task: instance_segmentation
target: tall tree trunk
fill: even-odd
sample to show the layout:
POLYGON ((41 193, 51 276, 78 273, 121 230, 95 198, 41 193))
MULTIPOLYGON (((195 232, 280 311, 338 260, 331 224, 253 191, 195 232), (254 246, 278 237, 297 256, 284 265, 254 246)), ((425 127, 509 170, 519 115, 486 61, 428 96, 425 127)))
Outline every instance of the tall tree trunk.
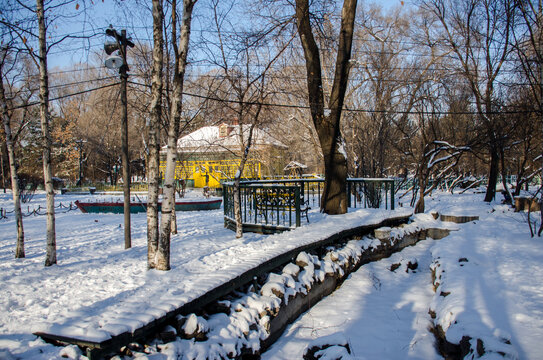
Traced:
POLYGON ((504 148, 500 146, 500 157, 501 167, 500 165, 501 171, 502 182, 504 193, 505 199, 505 203, 512 205, 513 203, 513 198, 511 193, 507 184, 506 174, 505 159, 505 153, 504 148))
POLYGON ((176 28, 177 17, 176 10, 177 0, 172 0, 172 44, 174 48, 176 63, 173 78, 174 87, 170 123, 168 129, 166 168, 165 172, 163 190, 163 199, 161 209, 160 234, 158 247, 156 257, 156 269, 161 270, 170 270, 170 249, 171 215, 172 211, 175 211, 174 195, 175 189, 174 183, 175 179, 175 171, 177 160, 177 143, 179 132, 182 104, 182 97, 188 49, 189 45, 192 15, 192 11, 196 0, 183 0, 183 14, 179 44, 177 42, 177 33, 176 28))
POLYGON ((296 17, 299 35, 302 45, 306 62, 307 82, 311 114, 319 139, 324 158, 325 168, 325 185, 321 201, 321 211, 330 214, 342 214, 347 212, 347 196, 346 189, 347 163, 344 153, 340 129, 340 122, 343 104, 348 81, 354 23, 357 0, 345 0, 343 5, 342 16, 334 80, 330 96, 329 105, 330 113, 325 116, 324 105, 324 99, 322 87, 322 76, 319 51, 312 32, 309 14, 309 0, 296 0, 296 17))
POLYGON ((6 173, 4 156, 8 157, 7 151, 8 152, 7 148, 7 144, 3 144, 2 149, 2 151, 0 159, 0 164, 2 175, 2 184, 3 192, 6 193, 6 173), (5 153, 4 151, 5 148, 5 153))
POLYGON ((164 19, 163 8, 163 0, 153 0, 153 38, 154 42, 153 55, 152 86, 151 117, 149 127, 149 139, 148 170, 147 174, 148 178, 147 224, 148 254, 148 269, 155 268, 155 258, 157 250, 159 238, 158 205, 160 175, 159 168, 159 155, 160 147, 159 136, 162 113, 163 70, 163 23, 164 19))
POLYGON ((176 234, 178 233, 177 222, 176 212, 175 210, 176 192, 177 188, 175 184, 174 186, 173 199, 173 208, 171 214, 171 230, 170 228, 171 234, 176 234))
POLYGON ((417 201, 415 206, 414 213, 424 213, 425 207, 425 202, 424 198, 427 184, 427 177, 422 174, 422 168, 419 177, 419 197, 417 201))
MULTIPOLYGON (((239 166, 234 179, 234 213, 236 225, 236 238, 241 238, 243 235, 243 225, 241 213, 240 192, 240 187, 241 177, 243 173, 245 165, 247 161, 252 142, 253 132, 256 125, 258 121, 258 117, 260 113, 261 109, 261 105, 259 105, 257 112, 249 130, 247 142, 242 150, 242 155, 239 166)), ((243 128, 240 124, 240 138, 243 133, 243 128)), ((243 141, 239 141, 243 145, 243 141)))
POLYGON ((49 100, 48 77, 47 58, 46 35, 46 28, 44 14, 44 4, 43 0, 37 0, 37 12, 39 31, 39 59, 40 81, 40 114, 43 143, 43 159, 44 181, 46 196, 46 253, 45 266, 50 266, 57 263, 56 252, 55 218, 54 205, 54 191, 52 177, 51 151, 52 141, 50 127, 49 100))
POLYGON ((234 215, 236 226, 236 238, 243 238, 243 225, 241 213, 240 192, 240 185, 241 175, 238 176, 239 172, 234 179, 233 197, 234 201, 234 215))
POLYGON ((488 183, 484 200, 486 202, 490 202, 494 200, 496 192, 496 186, 498 178, 499 168, 499 154, 495 144, 491 144, 490 149, 490 162, 488 179, 488 183))
MULTIPOLYGON (((2 119, 5 132, 7 152, 11 178, 11 183, 14 208, 14 213, 16 221, 17 234, 15 258, 25 258, 24 241, 24 235, 23 220, 20 202, 20 193, 15 153, 13 142, 10 121, 10 115, 8 109, 3 82, 3 78, 0 76, 0 103, 2 104, 2 119)), ((0 63, 0 75, 2 74, 3 63, 0 63)))

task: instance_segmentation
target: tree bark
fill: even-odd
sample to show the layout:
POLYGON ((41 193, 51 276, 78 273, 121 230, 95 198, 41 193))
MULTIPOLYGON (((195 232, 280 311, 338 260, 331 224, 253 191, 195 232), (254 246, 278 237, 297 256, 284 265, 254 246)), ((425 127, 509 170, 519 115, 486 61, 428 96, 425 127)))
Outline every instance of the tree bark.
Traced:
POLYGON ((179 132, 182 104, 182 97, 190 35, 192 12, 196 0, 183 0, 183 14, 179 44, 176 33, 177 22, 176 9, 177 1, 172 1, 172 44, 174 48, 175 56, 175 67, 173 77, 173 97, 170 121, 168 129, 167 151, 166 168, 164 177, 163 194, 163 199, 161 209, 160 234, 158 247, 156 257, 156 269, 165 271, 170 269, 170 244, 171 222, 172 211, 175 211, 174 195, 175 189, 174 183, 175 179, 175 171, 177 160, 177 143, 179 132))
POLYGON ((163 24, 164 20, 163 5, 163 0, 153 0, 153 42, 154 40, 153 55, 152 86, 151 115, 149 126, 149 139, 148 170, 147 174, 148 178, 147 222, 148 256, 148 269, 155 268, 155 258, 157 250, 159 237, 158 205, 160 176, 159 167, 159 155, 160 147, 159 136, 162 113, 163 70, 163 46, 164 42, 163 35, 163 24))
POLYGON ((499 155, 500 153, 501 170, 502 182, 504 193, 505 199, 505 203, 510 205, 514 205, 513 201, 513 197, 511 193, 507 184, 506 174, 505 157, 505 152, 503 148, 500 148, 499 155))
POLYGON ((5 132, 7 152, 11 178, 11 184, 14 207, 14 213, 16 221, 17 234, 15 258, 25 258, 24 241, 24 235, 23 220, 20 202, 20 192, 18 179, 17 166, 12 135, 10 120, 10 115, 8 109, 3 82, 3 77, 1 76, 3 73, 3 61, 0 64, 0 102, 2 105, 2 119, 5 132))
POLYGON ((415 206, 414 213, 424 213, 425 207, 425 192, 427 184, 427 177, 425 176, 421 173, 419 176, 419 197, 417 201, 415 206))
POLYGON ((490 163, 489 168, 488 183, 484 200, 486 202, 492 202, 495 198, 496 190, 496 186, 498 178, 499 168, 499 156, 498 151, 495 146, 491 146, 490 151, 490 163))
POLYGON ((54 205, 54 191, 52 177, 52 173, 51 150, 52 142, 50 126, 49 99, 47 57, 46 34, 46 29, 44 13, 44 4, 43 0, 37 0, 37 12, 39 31, 39 59, 40 81, 40 114, 43 145, 43 160, 44 182, 46 194, 46 253, 45 266, 50 266, 57 263, 56 252, 55 218, 54 205))
POLYGON ((296 17, 299 35, 302 45, 306 62, 307 81, 311 116, 318 135, 324 158, 325 168, 325 184, 321 201, 321 211, 330 214, 342 214, 347 212, 347 195, 346 190, 347 164, 342 143, 340 128, 340 121, 348 80, 354 24, 357 2, 356 0, 344 0, 334 79, 329 102, 329 114, 325 114, 324 99, 322 87, 322 77, 319 50, 314 38, 311 27, 309 13, 309 0, 296 0, 296 17))
POLYGON ((176 192, 177 188, 175 184, 174 183, 173 202, 173 206, 171 214, 171 228, 170 230, 171 234, 175 234, 174 235, 178 233, 177 222, 177 220, 175 208, 176 196, 176 192))
MULTIPOLYGON (((242 147, 243 152, 237 172, 234 179, 234 211, 236 226, 236 238, 241 238, 243 235, 243 225, 241 213, 240 192, 240 187, 241 177, 243 173, 244 168, 247 161, 252 142, 253 134, 254 129, 258 121, 258 119, 261 109, 262 105, 259 105, 258 109, 249 130, 248 138, 247 139, 247 143, 243 149, 242 147)), ((239 125, 240 133, 240 137, 242 137, 243 131, 243 125, 239 125)), ((240 141, 243 147, 244 141, 240 141)))

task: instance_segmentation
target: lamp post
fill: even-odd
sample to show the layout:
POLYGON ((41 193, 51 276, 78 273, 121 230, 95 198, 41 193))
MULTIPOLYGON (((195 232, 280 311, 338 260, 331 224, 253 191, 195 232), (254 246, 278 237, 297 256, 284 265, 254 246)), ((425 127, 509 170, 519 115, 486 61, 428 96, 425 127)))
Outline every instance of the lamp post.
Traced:
POLYGON ((128 126, 127 103, 127 91, 128 67, 126 59, 126 52, 127 46, 134 47, 134 43, 127 39, 126 34, 126 30, 122 29, 120 34, 110 26, 106 31, 106 35, 114 38, 114 42, 106 42, 103 47, 108 55, 105 61, 106 67, 119 70, 121 82, 121 95, 122 113, 121 136, 121 156, 123 172, 124 213, 124 222, 125 250, 131 247, 130 209, 130 174, 128 148, 128 126), (119 51, 120 55, 111 55, 114 51, 119 51))

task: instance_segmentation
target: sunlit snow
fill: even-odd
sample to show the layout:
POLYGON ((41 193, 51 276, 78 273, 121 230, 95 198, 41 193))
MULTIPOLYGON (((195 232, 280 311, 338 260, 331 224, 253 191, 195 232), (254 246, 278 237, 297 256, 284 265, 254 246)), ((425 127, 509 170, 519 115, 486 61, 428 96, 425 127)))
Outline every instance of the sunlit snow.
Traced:
MULTIPOLYGON (((172 270, 166 273, 146 270, 146 214, 132 214, 132 249, 124 250, 123 214, 82 214, 77 210, 64 213, 60 208, 57 215, 57 237, 58 265, 48 268, 43 267, 45 251, 45 216, 32 216, 24 218, 26 259, 14 259, 15 241, 15 224, 12 214, 0 221, 0 358, 47 359, 62 356, 79 356, 75 348, 61 348, 46 344, 32 335, 33 331, 44 329, 55 330, 66 335, 100 339, 141 326, 227 280, 279 253, 367 221, 378 221, 391 212, 361 210, 341 216, 326 216, 314 211, 310 213, 311 223, 289 233, 271 236, 246 234, 240 239, 223 227, 222 210, 206 212, 178 212, 179 234, 172 237, 172 270)), ((481 338, 489 350, 505 350, 512 358, 537 359, 543 351, 543 269, 543 244, 540 238, 531 238, 524 215, 496 202, 489 204, 482 202, 484 194, 440 194, 427 199, 427 212, 481 216, 479 221, 455 226, 458 230, 442 240, 427 240, 381 261, 365 265, 348 279, 339 290, 318 304, 292 324, 278 341, 263 357, 268 359, 300 357, 307 347, 329 336, 346 339, 355 357, 370 359, 440 358, 433 347, 434 337, 428 330, 431 319, 427 311, 433 308, 452 342, 463 335, 481 338), (431 269, 438 259, 444 271, 439 291, 452 294, 441 299, 433 293, 431 269), (418 261, 417 271, 406 270, 409 261, 418 261), (389 269, 396 263, 401 265, 394 272, 389 269), (453 310, 451 315, 439 313, 453 310)), ((266 294, 272 296, 274 291, 288 291, 291 282, 287 277, 298 270, 287 264, 281 278, 275 276, 266 294)), ((183 341, 161 346, 163 353, 175 356, 183 352, 183 341)), ((25 211, 45 205, 45 196, 38 193, 31 202, 22 206, 25 211)), ((56 202, 66 204, 89 196, 57 195, 56 202)), ((11 210, 11 194, 0 194, 0 207, 11 210)), ((432 220, 428 215, 419 215, 413 225, 432 220)), ((221 353, 225 349, 205 349, 209 353, 221 353)), ((398 229, 392 229, 393 236, 400 236, 398 229)), ((304 269, 297 278, 316 274, 304 274, 304 269)), ((398 208, 404 215, 410 209, 398 208)))

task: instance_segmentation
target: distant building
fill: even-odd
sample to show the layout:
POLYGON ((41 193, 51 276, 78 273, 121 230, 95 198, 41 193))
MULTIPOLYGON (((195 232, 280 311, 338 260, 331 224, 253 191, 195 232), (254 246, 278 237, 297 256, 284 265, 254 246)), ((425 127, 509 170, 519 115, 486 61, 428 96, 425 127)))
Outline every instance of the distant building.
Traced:
MULTIPOLYGON (((223 123, 218 126, 205 126, 179 139, 177 143, 178 161, 176 171, 176 178, 185 180, 188 186, 202 187, 206 186, 213 187, 219 187, 221 181, 232 180, 238 168, 242 152, 240 133, 240 126, 223 123)), ((270 175, 276 172, 282 170, 287 146, 263 130, 254 128, 249 156, 242 177, 251 179, 260 178, 264 175, 270 175)), ((249 133, 249 125, 241 125, 243 141, 245 144, 249 133)), ((161 149, 161 171, 164 172, 166 147, 161 149)))

